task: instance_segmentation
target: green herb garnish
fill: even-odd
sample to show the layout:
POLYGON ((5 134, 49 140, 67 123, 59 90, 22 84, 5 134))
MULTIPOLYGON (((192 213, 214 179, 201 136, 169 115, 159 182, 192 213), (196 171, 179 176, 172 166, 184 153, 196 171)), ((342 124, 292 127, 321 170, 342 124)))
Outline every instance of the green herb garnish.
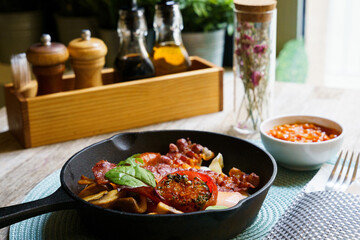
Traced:
POLYGON ((216 205, 218 206, 210 206, 205 209, 206 210, 217 210, 229 208, 225 206, 216 205))
POLYGON ((148 186, 155 187, 156 183, 155 178, 152 172, 146 169, 141 167, 138 162, 143 163, 143 159, 139 158, 140 154, 136 154, 120 162, 116 167, 108 171, 105 176, 108 180, 114 183, 119 185, 123 185, 133 187, 139 187, 148 186))

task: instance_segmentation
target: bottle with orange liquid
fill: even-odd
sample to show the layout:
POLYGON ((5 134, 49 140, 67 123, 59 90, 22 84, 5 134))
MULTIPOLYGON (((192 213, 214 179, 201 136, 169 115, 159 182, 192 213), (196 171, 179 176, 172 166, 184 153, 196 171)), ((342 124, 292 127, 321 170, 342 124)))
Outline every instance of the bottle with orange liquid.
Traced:
POLYGON ((187 71, 191 64, 188 54, 183 44, 181 36, 181 31, 183 28, 183 23, 179 5, 173 1, 163 0, 155 5, 154 29, 156 35, 155 42, 151 56, 155 69, 155 74, 157 76, 187 71))

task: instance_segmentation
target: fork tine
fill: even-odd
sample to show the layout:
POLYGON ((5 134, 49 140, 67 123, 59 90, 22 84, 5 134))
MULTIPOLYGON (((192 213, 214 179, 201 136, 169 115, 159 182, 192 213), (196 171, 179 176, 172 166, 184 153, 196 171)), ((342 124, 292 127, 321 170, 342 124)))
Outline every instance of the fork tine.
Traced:
POLYGON ((336 162, 328 179, 325 186, 325 190, 332 190, 332 189, 334 186, 336 182, 337 181, 333 182, 333 179, 335 175, 338 165, 341 159, 342 153, 343 155, 343 150, 341 150, 339 154, 336 162))
POLYGON ((340 184, 340 182, 342 175, 343 170, 345 165, 347 161, 348 151, 346 151, 342 166, 341 167, 340 171, 335 184, 341 185, 343 183, 341 182, 340 184))
POLYGON ((346 183, 348 179, 349 175, 349 172, 351 168, 354 154, 354 152, 352 152, 350 159, 350 164, 349 162, 345 177, 344 178, 343 183, 346 183))
POLYGON ((336 162, 331 173, 327 182, 329 183, 333 180, 335 173, 337 169, 337 167, 340 161, 343 151, 342 149, 341 152, 340 152, 336 162))
MULTIPOLYGON (((342 182, 340 183, 339 184, 339 189, 340 191, 344 191, 349 187, 352 182, 352 179, 351 179, 348 181, 350 169, 352 168, 352 163, 354 156, 354 152, 352 152, 350 159, 350 161, 347 167, 347 171, 345 176, 342 182)), ((354 172, 356 177, 356 172, 357 170, 354 166, 353 171, 353 178, 354 176, 354 172)))
POLYGON ((352 179, 351 177, 351 182, 350 182, 351 184, 354 180, 355 181, 357 173, 360 156, 360 153, 358 153, 357 158, 356 160, 354 169, 352 179))

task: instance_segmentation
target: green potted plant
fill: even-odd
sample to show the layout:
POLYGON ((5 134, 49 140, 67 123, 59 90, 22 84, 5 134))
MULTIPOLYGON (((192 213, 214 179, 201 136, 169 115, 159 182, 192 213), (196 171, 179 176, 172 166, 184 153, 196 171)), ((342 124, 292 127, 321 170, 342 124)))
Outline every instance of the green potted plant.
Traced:
POLYGON ((183 18, 184 26, 183 34, 182 35, 184 44, 190 55, 196 55, 208 60, 219 66, 223 66, 223 60, 225 44, 226 32, 227 32, 231 35, 233 31, 233 0, 178 0, 183 18))
POLYGON ((184 27, 184 32, 209 32, 227 28, 229 32, 232 32, 233 22, 233 0, 178 0, 181 11, 183 17, 184 27))

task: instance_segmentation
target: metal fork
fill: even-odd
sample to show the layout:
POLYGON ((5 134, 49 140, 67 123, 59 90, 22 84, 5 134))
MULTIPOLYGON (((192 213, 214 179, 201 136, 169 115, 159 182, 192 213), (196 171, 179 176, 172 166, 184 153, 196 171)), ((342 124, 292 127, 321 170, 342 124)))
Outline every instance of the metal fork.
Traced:
POLYGON ((339 154, 339 155, 333 169, 327 182, 325 186, 325 190, 328 191, 345 191, 349 186, 355 179, 357 174, 358 167, 360 155, 360 153, 357 153, 357 157, 356 160, 355 165, 356 166, 352 167, 352 164, 355 153, 353 152, 346 151, 344 159, 341 166, 341 168, 338 172, 337 169, 338 165, 342 158, 343 153, 343 149, 339 154), (345 168, 347 168, 345 176, 343 176, 344 167, 345 168), (349 179, 349 175, 351 170, 352 170, 352 175, 351 179, 349 179), (336 174, 338 174, 336 178, 335 177, 336 174), (350 156, 351 153, 351 158, 350 156))

